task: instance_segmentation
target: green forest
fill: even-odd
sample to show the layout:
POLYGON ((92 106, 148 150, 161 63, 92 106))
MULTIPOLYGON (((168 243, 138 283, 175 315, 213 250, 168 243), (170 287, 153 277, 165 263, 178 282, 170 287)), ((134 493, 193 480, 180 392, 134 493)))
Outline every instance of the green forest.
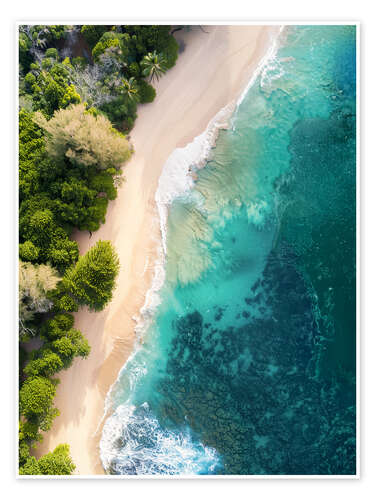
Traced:
POLYGON ((104 222, 109 201, 116 198, 117 190, 124 178, 122 169, 134 151, 126 136, 136 122, 138 105, 152 102, 156 95, 153 83, 158 80, 176 63, 179 48, 169 25, 25 25, 19 27, 19 474, 24 475, 71 475, 75 469, 67 444, 62 443, 51 452, 37 459, 31 453, 60 412, 54 404, 59 372, 70 367, 76 357, 89 357, 90 346, 83 333, 75 328, 73 313, 85 305, 93 311, 102 311, 111 300, 120 266, 119 257, 110 241, 98 241, 85 255, 79 255, 78 245, 72 238, 72 230, 95 232, 104 222))

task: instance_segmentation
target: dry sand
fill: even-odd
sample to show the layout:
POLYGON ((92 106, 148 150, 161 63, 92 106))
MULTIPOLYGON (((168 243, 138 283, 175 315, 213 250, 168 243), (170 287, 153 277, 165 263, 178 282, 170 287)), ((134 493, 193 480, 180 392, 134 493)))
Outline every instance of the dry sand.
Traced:
POLYGON ((153 103, 139 106, 138 117, 130 136, 136 152, 124 170, 126 180, 119 190, 117 199, 109 204, 105 224, 89 238, 89 233, 74 234, 82 254, 100 239, 113 241, 120 258, 121 268, 112 302, 102 313, 93 313, 83 309, 76 314, 75 326, 85 334, 91 346, 90 356, 86 360, 76 359, 71 368, 61 374, 55 402, 61 413, 54 421, 52 430, 45 434, 43 442, 36 451, 37 456, 52 450, 60 443, 68 443, 78 475, 104 474, 99 457, 99 443, 106 395, 132 350, 134 342, 134 317, 142 306, 153 276, 153 263, 160 234, 154 199, 158 181, 164 162, 175 148, 184 146, 205 130, 210 119, 223 107, 240 96, 260 60, 266 52, 272 39, 278 31, 278 27, 244 26, 204 26, 204 32, 196 26, 191 32, 180 31, 175 34, 183 49, 176 64, 156 85, 157 95, 153 103))

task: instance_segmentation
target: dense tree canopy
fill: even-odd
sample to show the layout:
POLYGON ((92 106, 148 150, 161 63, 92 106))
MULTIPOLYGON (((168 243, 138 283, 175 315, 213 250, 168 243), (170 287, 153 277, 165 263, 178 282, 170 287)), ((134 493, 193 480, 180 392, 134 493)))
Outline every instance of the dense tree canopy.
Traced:
POLYGON ((81 32, 92 50, 93 46, 94 47, 104 33, 108 30, 108 26, 104 25, 83 25, 81 29, 81 32))
POLYGON ((162 53, 166 59, 167 69, 171 68, 175 64, 178 53, 178 45, 174 37, 170 34, 171 26, 167 25, 124 25, 119 28, 130 36, 133 40, 135 36, 137 50, 136 57, 138 62, 140 62, 144 56, 150 52, 156 51, 158 54, 162 53))
POLYGON ((32 351, 29 355, 29 362, 24 369, 24 373, 30 376, 50 376, 55 374, 61 370, 69 367, 76 356, 86 358, 90 352, 90 347, 87 340, 80 331, 74 328, 74 317, 70 314, 65 312, 59 313, 43 323, 40 330, 40 335, 44 342, 43 347, 32 351))
POLYGON ((20 469, 19 473, 22 475, 71 475, 75 469, 75 466, 69 454, 69 445, 65 444, 61 444, 56 447, 54 451, 43 456, 38 461, 34 456, 29 456, 24 464, 20 469))
POLYGON ((19 29, 19 48, 20 66, 21 74, 25 74, 33 63, 47 48, 57 41, 66 38, 69 26, 61 25, 21 25, 19 29))
POLYGON ((20 475, 70 475, 75 468, 66 445, 62 445, 38 460, 30 454, 30 446, 43 439, 42 431, 48 431, 59 410, 52 405, 58 381, 54 376, 71 365, 76 357, 86 358, 91 350, 87 340, 74 326, 73 313, 86 304, 93 310, 101 310, 110 302, 119 268, 119 261, 111 242, 100 241, 80 258, 77 243, 71 239, 74 229, 94 231, 104 222, 108 202, 115 199, 121 179, 122 167, 132 154, 132 149, 123 133, 133 127, 137 114, 137 104, 154 101, 156 91, 148 81, 159 78, 176 62, 179 45, 170 33, 170 26, 85 25, 81 26, 51 25, 24 25, 19 30, 19 239, 20 277, 19 292, 20 336, 19 455, 20 475), (38 336, 39 347, 32 349, 25 347, 31 336, 38 336))
POLYGON ((34 63, 30 65, 30 70, 26 75, 21 89, 30 96, 32 104, 32 110, 36 111, 39 110, 49 119, 55 111, 61 108, 65 108, 71 104, 77 103, 81 102, 81 98, 71 80, 70 69, 67 64, 58 62, 58 54, 57 49, 50 49, 50 57, 44 57, 40 64, 34 63))
POLYGON ((90 107, 95 106, 102 112, 121 130, 130 130, 135 123, 137 106, 136 102, 128 97, 122 90, 124 80, 135 79, 135 86, 142 88, 144 97, 139 95, 139 102, 151 102, 152 90, 145 86, 144 78, 148 74, 141 71, 140 64, 148 54, 156 52, 164 70, 171 68, 176 62, 178 54, 178 44, 171 33, 171 25, 84 25, 80 27, 62 26, 47 26, 21 27, 19 45, 21 71, 26 77, 20 81, 20 101, 27 110, 39 110, 48 118, 52 117, 54 110, 67 108, 71 104, 86 102, 90 107), (86 52, 85 57, 65 57, 66 51, 63 40, 68 39, 75 32, 75 40, 83 36, 92 52, 92 59, 86 52), (59 50, 52 45, 59 39, 59 50))
POLYGON ((49 121, 41 122, 50 132, 44 131, 35 123, 31 114, 25 110, 20 111, 20 250, 22 259, 32 262, 45 263, 50 261, 60 272, 67 268, 77 260, 78 256, 77 244, 69 239, 73 227, 94 231, 105 219, 105 214, 108 202, 116 197, 115 183, 121 172, 121 164, 132 154, 127 140, 113 129, 106 118, 82 111, 83 105, 78 105, 63 111, 63 116, 58 115, 49 121), (74 144, 69 149, 68 140, 69 130, 75 134, 74 144), (89 134, 85 145, 85 132, 89 134), (55 134, 61 134, 57 140, 55 134))
POLYGON ((32 422, 37 423, 40 428, 45 431, 50 429, 54 418, 59 414, 58 410, 53 407, 53 400, 56 390, 56 385, 58 381, 49 379, 41 376, 28 378, 23 384, 20 390, 19 398, 20 408, 20 413, 25 417, 32 422))
POLYGON ((62 369, 64 365, 59 355, 48 349, 43 350, 38 352, 39 358, 33 360, 28 363, 24 370, 24 373, 33 377, 40 376, 47 377, 52 375, 56 373, 62 369))
MULTIPOLYGON (((58 165, 49 158, 46 151, 44 133, 33 121, 31 113, 22 109, 19 116, 19 177, 20 211, 19 229, 20 241, 20 259, 35 263, 50 263, 59 270, 66 268, 76 261, 78 257, 78 248, 76 243, 69 240, 70 228, 73 224, 64 210, 62 197, 58 187, 64 176, 64 170, 63 165, 58 165)), ((67 214, 72 216, 72 210, 67 214)))

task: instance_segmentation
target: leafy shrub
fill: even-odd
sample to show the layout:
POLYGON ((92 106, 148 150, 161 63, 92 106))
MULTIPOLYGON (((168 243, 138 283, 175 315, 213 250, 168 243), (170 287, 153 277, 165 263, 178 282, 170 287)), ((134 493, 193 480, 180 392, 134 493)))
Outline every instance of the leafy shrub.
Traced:
POLYGON ((26 74, 25 79, 26 86, 30 89, 32 89, 33 86, 36 82, 36 78, 34 74, 30 72, 26 74))
POLYGON ((52 47, 50 48, 48 48, 45 53, 45 57, 50 58, 51 58, 57 61, 59 57, 57 48, 52 47))
POLYGON ((148 103, 152 102, 155 98, 156 94, 154 87, 143 79, 142 78, 139 82, 139 90, 140 102, 143 103, 148 103))
POLYGON ((52 342, 52 347, 54 351, 58 354, 62 361, 65 369, 72 365, 73 360, 77 355, 84 358, 88 356, 90 352, 90 347, 87 340, 80 331, 72 328, 66 332, 66 335, 52 342))
POLYGON ((98 42, 103 34, 107 31, 108 27, 104 25, 83 25, 81 29, 81 32, 91 49, 95 48, 94 47, 98 42))
POLYGON ((55 310, 60 311, 70 312, 74 312, 78 311, 78 306, 74 299, 68 295, 64 295, 55 301, 55 310))
POLYGON ((83 70, 87 67, 88 63, 87 59, 84 57, 74 57, 76 58, 72 58, 71 62, 72 66, 79 70, 83 70))
POLYGON ((141 72, 141 70, 139 64, 135 61, 134 61, 129 65, 129 69, 128 69, 130 76, 136 77, 136 78, 140 76, 141 72))
POLYGON ((39 253, 39 249, 29 240, 28 240, 19 245, 19 255, 21 260, 25 261, 34 262, 38 260, 39 253))
POLYGON ((64 364, 59 355, 53 352, 49 349, 45 349, 38 352, 39 357, 30 361, 24 369, 24 373, 32 377, 40 376, 47 377, 52 375, 58 372, 63 368, 64 364))
POLYGON ((32 378, 28 378, 21 387, 19 395, 20 413, 28 419, 38 423, 40 428, 45 431, 50 429, 53 420, 59 413, 57 409, 52 406, 54 396, 55 396, 57 381, 52 381, 44 377, 38 376, 32 378))
POLYGON ((80 304, 89 306, 91 310, 99 311, 103 309, 112 298, 112 293, 115 286, 115 281, 119 271, 120 266, 118 257, 110 241, 99 241, 87 253, 79 258, 74 268, 68 270, 65 275, 62 283, 65 288, 75 299, 80 304))
POLYGON ((62 337, 66 335, 66 332, 70 330, 73 326, 74 322, 74 318, 72 314, 64 313, 59 313, 61 314, 56 314, 53 318, 45 322, 41 330, 41 337, 46 340, 49 341, 55 340, 62 337))
POLYGON ((70 456, 69 449, 69 445, 65 444, 61 444, 56 447, 54 451, 42 456, 38 461, 34 456, 29 456, 19 471, 20 475, 71 475, 75 469, 75 466, 70 456))
POLYGON ((100 58, 108 49, 112 49, 112 53, 118 55, 119 58, 121 54, 120 40, 122 39, 121 35, 111 32, 107 32, 103 34, 103 35, 92 50, 92 55, 95 63, 100 63, 100 58))
POLYGON ((44 70, 48 70, 53 67, 54 61, 52 58, 46 57, 42 60, 42 69, 44 70))
POLYGON ((170 35, 168 39, 168 41, 165 48, 163 49, 163 53, 165 57, 166 61, 166 65, 167 69, 169 69, 174 66, 178 57, 179 46, 175 38, 171 35, 170 35))

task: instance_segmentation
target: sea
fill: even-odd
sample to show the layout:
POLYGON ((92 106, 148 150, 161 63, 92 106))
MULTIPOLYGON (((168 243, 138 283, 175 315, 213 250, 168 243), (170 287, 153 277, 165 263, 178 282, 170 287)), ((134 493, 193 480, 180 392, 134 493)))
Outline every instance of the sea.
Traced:
POLYGON ((356 25, 295 25, 283 27, 234 109, 223 109, 210 123, 205 132, 186 147, 175 150, 164 167, 156 195, 161 225, 162 241, 153 284, 137 323, 137 343, 132 356, 127 360, 107 398, 107 412, 100 444, 101 461, 106 472, 113 475, 182 476, 219 475, 356 475, 356 25))

